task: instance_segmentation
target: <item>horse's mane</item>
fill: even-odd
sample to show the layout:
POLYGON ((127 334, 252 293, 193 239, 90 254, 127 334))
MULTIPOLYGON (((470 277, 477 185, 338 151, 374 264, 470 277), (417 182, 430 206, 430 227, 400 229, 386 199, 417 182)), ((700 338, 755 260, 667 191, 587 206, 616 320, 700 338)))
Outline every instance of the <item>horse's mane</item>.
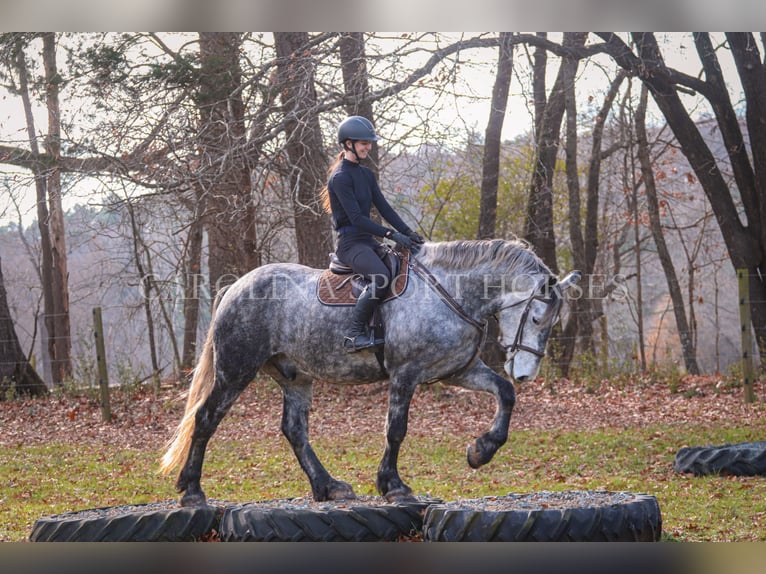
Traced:
POLYGON ((489 239, 491 240, 464 240, 428 243, 421 257, 430 264, 450 269, 482 268, 489 272, 512 273, 543 273, 551 275, 551 271, 533 251, 527 243, 521 240, 489 239))

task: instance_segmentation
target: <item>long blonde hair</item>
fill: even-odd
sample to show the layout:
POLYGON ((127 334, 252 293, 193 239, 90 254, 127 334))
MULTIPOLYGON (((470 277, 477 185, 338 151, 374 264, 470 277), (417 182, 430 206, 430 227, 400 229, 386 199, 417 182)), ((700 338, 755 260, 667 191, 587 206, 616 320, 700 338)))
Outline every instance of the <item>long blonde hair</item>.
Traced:
MULTIPOLYGON (((329 194, 329 189, 327 184, 320 190, 321 205, 324 211, 329 214, 331 213, 331 204, 329 194)), ((328 181, 329 183, 329 178, 343 159, 345 154, 341 151, 327 171, 328 181)))

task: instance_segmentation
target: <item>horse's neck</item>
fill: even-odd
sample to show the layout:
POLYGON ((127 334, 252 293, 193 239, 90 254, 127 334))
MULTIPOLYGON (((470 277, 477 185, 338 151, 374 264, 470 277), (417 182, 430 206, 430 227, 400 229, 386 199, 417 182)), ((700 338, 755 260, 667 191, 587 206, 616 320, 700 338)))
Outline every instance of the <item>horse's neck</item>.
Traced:
POLYGON ((504 279, 499 274, 495 274, 473 268, 457 269, 448 269, 439 265, 429 268, 433 275, 452 297, 459 302, 466 312, 478 318, 482 318, 491 313, 492 300, 501 294, 504 279))

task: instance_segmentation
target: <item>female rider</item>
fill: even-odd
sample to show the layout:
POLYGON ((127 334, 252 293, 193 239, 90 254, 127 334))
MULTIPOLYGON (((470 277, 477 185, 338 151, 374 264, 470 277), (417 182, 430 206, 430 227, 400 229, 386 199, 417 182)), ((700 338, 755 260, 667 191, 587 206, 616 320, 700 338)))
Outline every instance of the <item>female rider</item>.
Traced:
POLYGON ((350 331, 344 340, 344 346, 349 353, 381 345, 384 340, 376 338, 368 326, 368 321, 387 293, 392 277, 376 251, 381 245, 375 237, 388 238, 416 255, 425 240, 408 227, 396 213, 384 197, 372 171, 359 163, 369 155, 374 141, 379 140, 372 123, 366 118, 352 115, 339 124, 337 138, 342 150, 329 170, 328 184, 323 191, 323 206, 331 213, 334 227, 338 236, 336 256, 358 274, 363 276, 369 283, 359 297, 353 310, 350 331), (373 204, 381 215, 394 229, 385 227, 373 221, 369 216, 373 204))

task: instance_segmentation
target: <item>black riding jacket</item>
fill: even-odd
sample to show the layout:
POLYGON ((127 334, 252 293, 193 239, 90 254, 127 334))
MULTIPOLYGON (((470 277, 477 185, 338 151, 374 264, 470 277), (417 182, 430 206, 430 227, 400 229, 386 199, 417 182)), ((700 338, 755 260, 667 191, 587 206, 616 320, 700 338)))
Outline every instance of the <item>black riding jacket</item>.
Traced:
POLYGON ((331 205, 333 224, 335 229, 350 228, 384 238, 389 229, 378 224, 370 218, 371 206, 375 205, 380 215, 398 231, 407 234, 410 230, 386 200, 381 191, 373 173, 370 169, 344 158, 332 173, 328 181, 328 188, 331 205))

